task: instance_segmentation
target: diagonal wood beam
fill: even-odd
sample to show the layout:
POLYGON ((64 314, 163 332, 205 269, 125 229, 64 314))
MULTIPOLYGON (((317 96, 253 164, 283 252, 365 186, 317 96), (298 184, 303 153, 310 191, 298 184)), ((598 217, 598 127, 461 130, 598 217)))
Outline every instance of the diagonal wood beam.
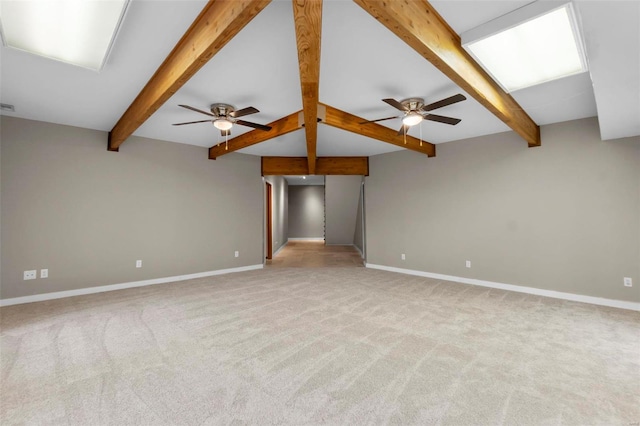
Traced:
POLYGON ((540 129, 514 99, 501 88, 463 48, 459 37, 446 22, 426 0, 353 0, 360 6, 404 41, 418 53, 429 61, 437 68, 527 141, 529 147, 540 146, 540 129))
MULTIPOLYGON (((368 162, 368 157, 317 157, 317 163, 316 174, 321 175, 369 175, 368 162)), ((306 175, 308 165, 306 157, 262 157, 262 176, 277 175, 306 175)))
POLYGON ((209 159, 215 159, 223 155, 257 144, 302 128, 299 122, 299 116, 301 111, 299 111, 268 124, 271 128, 270 132, 256 129, 228 140, 228 150, 226 142, 221 143, 214 146, 209 149, 209 159))
POLYGON ((116 124, 109 134, 108 143, 108 151, 118 151, 120 145, 174 94, 205 64, 216 54, 265 7, 269 4, 271 0, 213 0, 208 2, 199 15, 136 98, 116 124))
POLYGON ((327 110, 323 122, 327 125, 375 139, 425 154, 430 157, 434 157, 436 153, 435 145, 433 144, 408 135, 398 135, 397 131, 376 123, 359 124, 365 120, 365 119, 324 104, 320 104, 327 110))
POLYGON ((317 128, 317 106, 319 98, 320 48, 321 44, 322 0, 293 0, 293 8, 299 65, 305 128, 309 174, 315 174, 316 160, 317 128))

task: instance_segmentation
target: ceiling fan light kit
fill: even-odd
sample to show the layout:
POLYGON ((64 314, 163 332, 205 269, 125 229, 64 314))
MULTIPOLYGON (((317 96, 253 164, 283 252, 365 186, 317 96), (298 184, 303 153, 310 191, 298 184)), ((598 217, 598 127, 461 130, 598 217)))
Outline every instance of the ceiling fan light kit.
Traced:
POLYGON ((213 121, 213 125, 218 129, 222 131, 225 131, 230 130, 233 124, 232 122, 224 118, 220 118, 213 121))
POLYGON ((410 112, 402 118, 402 121, 404 125, 409 126, 413 126, 418 124, 423 121, 423 116, 420 114, 416 112, 410 112))

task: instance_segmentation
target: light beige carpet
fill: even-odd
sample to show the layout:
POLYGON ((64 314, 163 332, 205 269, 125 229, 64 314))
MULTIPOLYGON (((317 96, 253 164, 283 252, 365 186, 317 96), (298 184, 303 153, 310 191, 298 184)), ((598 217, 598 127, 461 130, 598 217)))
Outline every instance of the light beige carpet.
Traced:
POLYGON ((376 424, 509 425, 566 424, 631 425, 640 422, 640 313, 538 297, 360 268, 282 269, 264 270, 3 308, 1 320, 1 425, 28 423, 90 425, 176 424, 181 425, 236 424, 376 424))

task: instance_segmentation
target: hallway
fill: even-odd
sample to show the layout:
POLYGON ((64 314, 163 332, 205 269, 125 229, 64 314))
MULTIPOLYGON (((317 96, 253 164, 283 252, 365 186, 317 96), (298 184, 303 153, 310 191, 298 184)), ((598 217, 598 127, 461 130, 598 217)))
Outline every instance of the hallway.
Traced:
POLYGON ((266 260, 265 267, 322 267, 326 266, 337 267, 363 267, 364 265, 359 252, 352 246, 344 245, 325 245, 323 241, 314 241, 289 241, 285 247, 271 260, 266 260))

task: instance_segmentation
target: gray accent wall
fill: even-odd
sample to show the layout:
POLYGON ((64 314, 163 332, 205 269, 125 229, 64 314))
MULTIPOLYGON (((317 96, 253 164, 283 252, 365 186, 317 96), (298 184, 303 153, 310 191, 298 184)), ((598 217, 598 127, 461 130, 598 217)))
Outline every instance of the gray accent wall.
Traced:
POLYGON ((2 237, 0 298, 4 299, 30 295, 262 264, 263 183, 260 174, 260 157, 231 153, 213 161, 207 159, 207 148, 132 137, 121 146, 119 153, 106 151, 108 133, 3 116, 1 120, 1 230, 2 237), (49 278, 23 281, 23 270, 49 269, 49 278), (135 260, 143 260, 143 268, 135 268, 135 260), (236 249, 241 256, 234 257, 236 249))
POLYGON ((325 185, 326 228, 325 235, 326 244, 343 245, 353 245, 353 241, 356 225, 357 210, 362 176, 326 176, 325 185))
POLYGON ((368 263, 591 296, 640 302, 640 137, 601 142, 596 118, 580 120, 541 126, 542 147, 528 148, 524 140, 511 132, 437 145, 437 157, 431 159, 408 150, 370 157, 370 176, 366 178, 367 256, 368 263), (634 287, 623 287, 623 277, 633 277, 634 287), (465 260, 471 260, 471 268, 465 268, 465 260), (406 261, 401 260, 401 253, 406 253, 406 261))
POLYGON ((297 185, 290 185, 288 190, 289 198, 289 217, 288 238, 324 238, 324 217, 325 213, 324 186, 314 185, 305 186, 297 185))
MULTIPOLYGON (((289 186, 285 178, 281 176, 265 176, 265 181, 272 184, 272 249, 274 254, 283 246, 287 243, 288 239, 288 190, 289 186)), ((265 234, 265 243, 266 241, 266 232, 265 234)))

